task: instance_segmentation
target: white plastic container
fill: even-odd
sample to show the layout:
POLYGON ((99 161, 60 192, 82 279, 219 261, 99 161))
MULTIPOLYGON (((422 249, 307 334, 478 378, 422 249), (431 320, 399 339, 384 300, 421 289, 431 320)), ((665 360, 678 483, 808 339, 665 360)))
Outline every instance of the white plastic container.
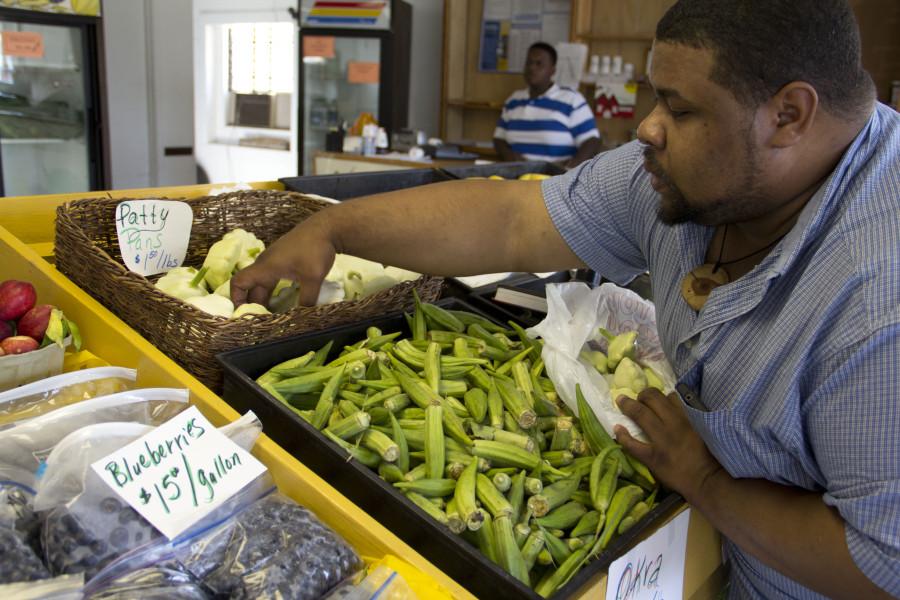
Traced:
POLYGON ((11 389, 44 378, 61 373, 63 368, 65 348, 71 343, 71 337, 66 337, 63 348, 56 344, 51 344, 42 348, 21 354, 15 354, 0 356, 0 391, 11 389))

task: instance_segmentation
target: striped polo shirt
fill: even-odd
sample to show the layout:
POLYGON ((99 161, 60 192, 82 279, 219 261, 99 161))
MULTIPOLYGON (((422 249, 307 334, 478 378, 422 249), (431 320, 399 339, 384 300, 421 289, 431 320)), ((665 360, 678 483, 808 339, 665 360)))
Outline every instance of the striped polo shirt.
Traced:
MULTIPOLYGON (((794 227, 751 272, 714 290, 698 314, 689 307, 680 294, 680 280, 704 259, 714 228, 692 223, 669 226, 657 219, 658 198, 643 167, 642 147, 637 141, 593 158, 566 174, 543 181, 544 201, 558 230, 576 254, 594 270, 621 285, 649 269, 660 339, 676 375, 685 413, 720 463, 735 478, 763 479, 820 494, 822 501, 840 512, 850 555, 861 571, 886 592, 900 597, 900 362, 900 115, 881 103, 822 186, 804 208, 794 227)), ((731 597, 777 599, 822 597, 725 539, 724 554, 731 566, 731 597)))
POLYGON ((587 140, 599 136, 592 111, 581 94, 569 88, 561 87, 554 83, 545 93, 535 98, 531 98, 527 89, 519 90, 513 93, 506 102, 494 133, 494 138, 506 141, 515 152, 523 155, 526 159, 553 162, 563 162, 573 157, 578 147, 587 140))

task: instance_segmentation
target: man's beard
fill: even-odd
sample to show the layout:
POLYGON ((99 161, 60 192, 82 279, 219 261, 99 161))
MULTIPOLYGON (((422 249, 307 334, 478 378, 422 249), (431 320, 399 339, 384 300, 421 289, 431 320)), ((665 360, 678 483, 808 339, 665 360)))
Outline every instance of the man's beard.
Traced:
POLYGON ((660 203, 657 210, 658 218, 667 225, 673 225, 690 222, 710 226, 739 221, 758 216, 759 201, 765 199, 758 187, 758 166, 755 152, 749 142, 744 159, 747 169, 745 176, 739 185, 735 186, 734 191, 702 207, 690 204, 684 195, 667 173, 663 170, 656 157, 654 148, 650 147, 644 148, 644 157, 650 173, 658 178, 667 188, 660 193, 660 203))

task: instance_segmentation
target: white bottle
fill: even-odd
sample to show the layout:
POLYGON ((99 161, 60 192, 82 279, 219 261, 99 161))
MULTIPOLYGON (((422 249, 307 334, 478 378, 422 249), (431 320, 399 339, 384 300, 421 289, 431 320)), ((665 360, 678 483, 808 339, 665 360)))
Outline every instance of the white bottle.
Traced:
POLYGON ((582 79, 582 82, 589 85, 595 84, 600 71, 600 55, 593 55, 590 59, 589 69, 582 79))

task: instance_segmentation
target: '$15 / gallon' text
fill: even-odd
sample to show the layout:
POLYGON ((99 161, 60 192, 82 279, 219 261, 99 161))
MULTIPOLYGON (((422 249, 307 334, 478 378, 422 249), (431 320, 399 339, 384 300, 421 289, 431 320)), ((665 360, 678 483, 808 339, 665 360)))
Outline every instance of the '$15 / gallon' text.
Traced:
POLYGON ((173 463, 158 480, 140 484, 139 498, 144 505, 157 498, 167 514, 172 512, 172 504, 189 500, 195 508, 202 503, 211 503, 215 497, 216 485, 233 470, 242 464, 238 453, 214 456, 210 464, 199 467, 192 465, 183 451, 191 445, 191 440, 196 440, 204 436, 205 430, 192 419, 184 428, 184 432, 161 442, 153 449, 147 441, 144 445, 145 452, 141 452, 131 463, 125 458, 107 463, 105 468, 120 488, 147 478, 145 471, 164 463, 173 463))

